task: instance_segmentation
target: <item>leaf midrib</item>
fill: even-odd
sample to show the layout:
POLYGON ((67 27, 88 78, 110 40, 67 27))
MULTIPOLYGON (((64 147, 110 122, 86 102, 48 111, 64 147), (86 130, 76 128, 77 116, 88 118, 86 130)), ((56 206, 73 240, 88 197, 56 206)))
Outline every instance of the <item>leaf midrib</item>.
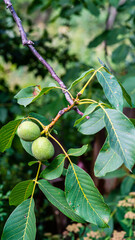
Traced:
POLYGON ((70 86, 68 89, 69 90, 76 85, 76 81, 78 83, 80 81, 94 71, 96 70, 92 69, 91 70, 87 70, 89 71, 84 75, 81 77, 81 76, 74 81, 70 86))
POLYGON ((104 224, 106 225, 106 223, 105 222, 95 210, 92 206, 90 202, 89 201, 89 200, 85 194, 79 180, 77 176, 77 174, 73 165, 73 163, 70 163, 71 165, 75 176, 80 189, 82 192, 84 196, 84 197, 92 209, 94 213, 95 211, 95 213, 104 224))
MULTIPOLYGON (((26 200, 26 195, 28 190, 30 186, 33 182, 31 179, 30 181, 26 188, 24 192, 24 200, 26 200)), ((34 187, 34 186, 33 185, 33 187, 34 187)))
POLYGON ((31 197, 29 206, 28 211, 27 220, 25 225, 26 225, 25 229, 24 230, 23 239, 22 240, 26 239, 25 238, 26 232, 28 227, 28 223, 30 215, 31 210, 32 200, 34 198, 31 197))
MULTIPOLYGON (((53 172, 53 171, 57 171, 55 170, 57 169, 61 166, 64 161, 66 157, 65 155, 59 165, 57 165, 57 167, 46 173, 43 174, 49 174, 53 172)), ((47 171, 47 168, 46 169, 47 171)))
MULTIPOLYGON (((96 175, 99 174, 103 169, 104 171, 104 169, 109 163, 116 153, 113 151, 113 150, 112 148, 113 154, 109 161, 107 163, 96 175)), ((108 148, 106 152, 109 151, 109 148, 108 148)), ((116 145, 116 144, 115 143, 115 145, 116 145)), ((111 150, 111 147, 110 148, 111 150)))
MULTIPOLYGON (((113 157, 114 157, 115 151, 112 156, 103 168, 97 173, 96 174, 96 175, 103 171, 106 166, 107 168, 107 166, 110 162, 113 157)), ((104 175, 103 174, 103 176, 104 176, 104 175)))
POLYGON ((113 130, 114 130, 114 134, 115 134, 118 142, 121 150, 123 154, 125 161, 126 159, 127 165, 128 167, 128 161, 123 151, 123 149, 120 142, 119 138, 115 130, 115 128, 114 128, 110 118, 108 114, 104 108, 102 108, 104 111, 111 125, 113 130))
MULTIPOLYGON (((113 96, 116 100, 116 101, 119 105, 119 102, 112 90, 109 84, 106 80, 106 79, 101 71, 98 71, 103 77, 109 88, 113 96)), ((110 74, 110 76, 111 76, 111 75, 110 74)))
MULTIPOLYGON (((74 153, 70 153, 67 155, 72 156, 77 156, 72 154, 74 154, 74 153)), ((79 150, 75 152, 75 154, 77 154, 81 152, 81 150, 79 150)), ((84 146, 86 146, 85 144, 84 146)), ((86 150, 87 150, 87 149, 86 148, 86 150)), ((83 153, 82 154, 83 156, 83 153)))

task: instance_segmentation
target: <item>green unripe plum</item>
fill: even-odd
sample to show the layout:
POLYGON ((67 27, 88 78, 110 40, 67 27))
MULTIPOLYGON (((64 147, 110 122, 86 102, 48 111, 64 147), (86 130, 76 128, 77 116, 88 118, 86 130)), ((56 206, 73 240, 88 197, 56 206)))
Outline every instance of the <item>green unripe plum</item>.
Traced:
POLYGON ((42 161, 47 160, 53 157, 54 153, 54 148, 51 142, 45 137, 40 137, 34 141, 32 145, 32 152, 35 158, 38 160, 42 161))
POLYGON ((19 125, 17 132, 18 136, 22 139, 26 141, 32 141, 36 139, 40 136, 40 127, 39 129, 38 125, 31 121, 25 121, 19 125))

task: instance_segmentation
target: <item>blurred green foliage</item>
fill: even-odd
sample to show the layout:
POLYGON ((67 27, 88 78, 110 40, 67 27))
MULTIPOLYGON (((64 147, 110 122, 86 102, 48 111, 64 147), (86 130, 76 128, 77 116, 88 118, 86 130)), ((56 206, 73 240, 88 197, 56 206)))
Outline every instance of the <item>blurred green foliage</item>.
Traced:
MULTIPOLYGON (((14 7, 21 19, 28 36, 35 43, 35 47, 40 53, 51 65, 69 88, 73 80, 80 76, 82 72, 86 71, 92 67, 95 68, 99 66, 97 59, 99 57, 104 60, 122 83, 131 96, 135 104, 135 83, 134 79, 135 69, 135 0, 126 1, 110 0, 98 1, 100 0, 69 0, 65 1, 61 0, 37 0, 24 1, 20 0, 12 2, 14 7)), ((35 112, 43 115, 50 121, 54 118, 58 111, 68 105, 60 90, 52 92, 26 108, 19 106, 13 96, 23 87, 29 86, 33 84, 39 84, 43 87, 54 81, 40 62, 39 63, 27 48, 22 46, 18 30, 9 11, 5 9, 3 1, 0 8, 0 111, 0 126, 20 116, 24 116, 31 112, 35 112)), ((23 150, 17 135, 13 142, 12 148, 8 149, 5 154, 0 154, 0 232, 3 228, 3 225, 13 208, 9 207, 8 196, 11 189, 21 180, 31 179, 35 172, 34 167, 29 168, 27 164, 32 158, 23 150)), ((74 123, 79 117, 75 112, 71 112, 64 115, 59 121, 56 126, 59 135, 57 136, 66 149, 73 147, 79 147, 85 144, 89 143, 89 151, 82 157, 78 159, 79 164, 90 173, 93 159, 93 148, 95 140, 93 136, 86 136, 82 135, 73 128, 74 123)), ((36 208, 38 233, 37 239, 54 239, 42 235, 45 233, 50 232, 53 226, 53 234, 62 232, 69 221, 61 216, 49 205, 47 200, 37 194, 36 208), (59 224, 57 218, 57 214, 62 222, 63 218, 65 222, 59 230, 59 224)), ((107 201, 111 204, 112 200, 116 199, 116 202, 135 188, 133 179, 126 176, 119 189, 120 183, 116 184, 116 189, 110 194, 107 201), (129 191, 128 185, 131 186, 129 191)), ((97 81, 94 81, 86 92, 84 96, 107 102, 97 81)), ((124 213, 119 209, 114 219, 115 229, 127 229, 124 224, 120 224, 123 219, 124 213)), ((74 96, 82 86, 82 81, 71 91, 74 96)), ((63 188, 62 181, 54 183, 54 184, 63 188)), ((132 222, 127 231, 132 228, 132 222)), ((80 109, 84 112, 84 106, 80 109)), ((74 237, 70 233, 70 239, 74 237)), ((125 104, 126 108, 129 105, 125 104)), ((58 153, 61 150, 57 149, 58 153)))

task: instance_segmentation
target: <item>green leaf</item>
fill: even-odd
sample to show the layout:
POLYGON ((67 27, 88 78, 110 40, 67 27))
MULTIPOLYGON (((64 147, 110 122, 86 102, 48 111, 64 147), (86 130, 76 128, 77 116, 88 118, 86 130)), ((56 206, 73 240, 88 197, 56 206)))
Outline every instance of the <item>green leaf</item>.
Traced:
POLYGON ((18 127, 22 120, 23 119, 19 119, 19 120, 10 121, 9 123, 3 126, 0 130, 0 152, 4 152, 6 149, 10 148, 15 134, 18 127))
POLYGON ((68 203, 76 213, 77 214, 88 222, 92 223, 99 226, 100 227, 106 227, 110 217, 110 211, 108 206, 106 205, 102 196, 97 189, 94 184, 91 178, 85 171, 74 164, 73 164, 68 167, 68 169, 65 182, 65 190, 66 198, 68 203))
POLYGON ((47 87, 43 88, 40 92, 32 101, 33 102, 37 100, 37 99, 43 95, 48 94, 50 90, 57 88, 54 86, 50 87, 47 87))
POLYGON ((23 89, 18 92, 14 97, 16 99, 17 99, 18 104, 25 106, 25 107, 31 103, 36 96, 37 95, 40 93, 40 88, 39 90, 38 86, 34 85, 36 86, 31 86, 23 89))
MULTIPOLYGON (((108 223, 109 228, 104 228, 104 232, 106 236, 109 236, 110 236, 110 239, 114 230, 114 221, 113 217, 111 217, 108 223)), ((106 240, 109 240, 109 238, 107 237, 106 240), (108 239, 107 239, 107 238, 108 238, 108 239)), ((97 229, 97 231, 98 231, 98 230, 97 229)))
POLYGON ((126 195, 127 196, 131 190, 135 182, 135 179, 131 178, 133 177, 128 176, 125 178, 124 179, 121 185, 120 190, 122 195, 126 195))
POLYGON ((63 171, 65 156, 64 154, 59 154, 50 164, 47 168, 44 168, 46 169, 42 171, 40 175, 41 178, 44 178, 48 180, 56 179, 56 178, 60 177, 63 171))
POLYGON ((34 165, 35 164, 40 162, 38 161, 31 161, 27 164, 30 166, 34 165))
POLYGON ((45 0, 47 1, 41 0, 38 2, 35 0, 33 1, 32 1, 28 8, 28 13, 30 14, 37 11, 42 11, 40 10, 48 8, 50 4, 50 0, 45 0))
POLYGON ((100 12, 98 8, 93 2, 94 1, 88 0, 84 0, 85 4, 86 4, 86 8, 90 11, 90 13, 97 17, 99 16, 100 12))
POLYGON ((105 122, 108 133, 109 142, 111 147, 121 158, 125 164, 128 169, 131 170, 131 169, 135 163, 135 130, 134 126, 130 120, 122 113, 119 111, 112 109, 104 109, 105 115, 105 122))
POLYGON ((32 157, 33 155, 32 150, 32 146, 33 140, 32 142, 24 141, 24 140, 20 138, 21 143, 26 152, 30 154, 32 157))
POLYGON ((83 115, 80 119, 76 120, 75 125, 74 123, 74 127, 78 124, 85 119, 85 117, 92 113, 96 108, 97 106, 98 108, 98 104, 96 103, 92 103, 94 104, 89 105, 86 109, 83 115))
POLYGON ((101 33, 94 38, 88 45, 89 48, 93 48, 96 47, 104 41, 106 41, 107 45, 109 46, 119 42, 123 40, 124 39, 124 35, 127 33, 127 29, 126 28, 122 26, 123 27, 116 27, 112 29, 106 30, 101 33))
MULTIPOLYGON (((107 235, 104 239, 104 236, 103 238, 99 238, 97 234, 97 238, 93 238, 91 239, 90 237, 90 240, 92 240, 94 240, 92 239, 97 240, 95 239, 100 240, 98 239, 103 240, 110 240, 109 236, 111 236, 114 229, 113 218, 110 218, 109 222, 108 223, 108 227, 103 229, 104 230, 99 229, 101 230, 99 230, 98 226, 94 225, 91 225, 90 231, 94 231, 95 232, 95 236, 96 236, 96 232, 102 231, 100 232, 106 233, 104 234, 107 235)), ((86 240, 89 240, 89 239, 86 238, 86 240)), ((93 234, 94 236, 94 233, 93 234)))
POLYGON ((56 129, 52 129, 52 130, 54 133, 54 134, 58 135, 58 133, 56 129))
POLYGON ((119 169, 118 169, 112 172, 107 173, 103 178, 104 179, 118 178, 121 178, 127 175, 128 174, 125 169, 121 168, 119 169))
POLYGON ((92 48, 96 47, 100 44, 106 39, 107 33, 105 30, 104 32, 103 32, 97 36, 91 41, 89 42, 88 47, 88 48, 92 48))
POLYGON ((98 103, 94 103, 90 105, 86 108, 86 109, 84 113, 82 118, 84 119, 86 116, 91 114, 96 108, 97 106, 98 108, 98 103))
POLYGON ((102 109, 98 109, 98 110, 91 114, 90 115, 90 119, 86 120, 83 124, 82 123, 78 129, 78 131, 85 135, 90 135, 94 134, 98 132, 105 127, 104 118, 104 111, 103 113, 102 109))
POLYGON ((67 170, 68 169, 64 168, 63 169, 62 175, 65 176, 66 176, 67 170))
POLYGON ((122 26, 120 27, 116 27, 112 29, 107 30, 107 35, 105 40, 106 40, 107 47, 108 46, 110 46, 120 42, 125 39, 125 35, 127 32, 127 31, 126 27, 122 26))
POLYGON ((113 151, 114 150, 110 147, 108 138, 107 138, 102 148, 101 149, 99 154, 96 160, 96 161, 94 169, 95 176, 100 177, 104 176, 107 174, 105 173, 111 172, 117 169, 122 165, 123 161, 117 153, 113 151))
POLYGON ((78 222, 85 223, 84 219, 83 219, 76 214, 68 204, 66 200, 64 192, 60 189, 57 188, 53 186, 48 182, 45 180, 43 179, 38 181, 39 184, 38 185, 40 189, 44 194, 49 201, 55 206, 64 214, 68 217, 72 219, 74 221, 78 222))
POLYGON ((89 73, 96 71, 93 69, 89 69, 89 70, 81 74, 81 76, 74 81, 71 85, 68 90, 69 90, 77 84, 82 80, 89 74, 91 74, 89 73))
POLYGON ((129 221, 129 219, 125 219, 124 217, 127 211, 127 208, 123 207, 118 207, 116 213, 116 217, 117 221, 125 232, 127 233, 127 235, 128 237, 131 230, 131 225, 129 221), (124 220, 127 220, 127 222, 124 222, 124 220))
POLYGON ((98 59, 99 63, 104 67, 105 71, 108 71, 106 72, 110 73, 110 70, 109 69, 103 61, 99 58, 98 59))
POLYGON ((118 82, 114 76, 106 72, 98 71, 96 75, 97 75, 97 78, 99 82, 103 88, 105 95, 108 100, 112 105, 113 106, 117 109, 121 111, 123 110, 123 97, 122 90, 118 82))
POLYGON ((133 105, 132 100, 131 98, 121 83, 122 82, 120 82, 117 80, 119 84, 120 85, 122 90, 123 96, 127 102, 131 107, 132 109, 133 105))
POLYGON ((121 45, 116 48, 115 49, 112 54, 112 60, 114 63, 118 63, 119 65, 119 62, 124 62, 129 52, 130 48, 128 45, 124 44, 121 45))
POLYGON ((34 200, 32 199, 27 199, 18 206, 12 213, 9 217, 5 225, 2 236, 1 240, 9 240, 7 239, 14 240, 20 240, 18 239, 25 240, 35 240, 36 234, 36 221, 34 211, 34 200))
MULTIPOLYGON (((29 117, 32 117, 38 119, 42 124, 46 126, 47 125, 50 123, 47 118, 39 114, 32 112, 30 114, 29 112, 29 117)), ((37 123, 39 122, 35 121, 36 124, 39 124, 37 123)), ((33 119, 32 121, 34 121, 33 119)))
POLYGON ((20 204, 29 197, 32 193, 33 188, 34 184, 32 180, 26 180, 28 181, 24 181, 17 184, 12 190, 9 197, 9 204, 12 205, 16 206, 20 204))
POLYGON ((87 150, 88 146, 89 145, 84 145, 80 148, 74 149, 69 149, 67 153, 69 154, 67 155, 73 156, 77 156, 75 157, 83 155, 87 150))
POLYGON ((119 0, 109 0, 109 1, 112 6, 117 7, 119 3, 119 0))
MULTIPOLYGON (((134 76, 134 72, 132 73, 127 74, 125 77, 122 77, 123 81, 122 83, 124 87, 130 96, 132 101, 132 107, 135 107, 135 85, 134 76)), ((129 107, 128 105, 127 107, 129 107)))
POLYGON ((132 34, 129 38, 130 42, 134 45, 132 46, 135 46, 135 36, 133 35, 132 34))
POLYGON ((25 106, 25 107, 31 103, 35 101, 41 96, 48 93, 51 90, 57 87, 51 86, 53 87, 46 87, 41 90, 40 90, 38 86, 36 85, 37 86, 32 86, 25 88, 21 90, 16 94, 14 98, 16 98, 18 103, 19 104, 25 106))

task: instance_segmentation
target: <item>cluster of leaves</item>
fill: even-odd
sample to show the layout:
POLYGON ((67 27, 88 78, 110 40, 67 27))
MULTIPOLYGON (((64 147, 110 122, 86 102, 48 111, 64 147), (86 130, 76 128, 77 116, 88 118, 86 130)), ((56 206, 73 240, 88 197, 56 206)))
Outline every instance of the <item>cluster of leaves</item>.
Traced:
MULTIPOLYGON (((10 191, 14 185, 24 177, 24 173, 22 172, 24 168, 25 167, 20 164, 17 163, 21 163, 24 156, 23 151, 22 153, 22 148, 17 138, 15 138, 11 148, 7 150, 5 154, 0 154, 0 204, 1 208, 0 215, 0 235, 1 235, 4 224, 5 221, 7 217, 11 212, 14 209, 10 208, 9 210, 8 198, 10 191)), ((0 108, 0 127, 15 118, 18 113, 19 115, 23 114, 23 112, 20 108, 20 107, 16 102, 13 97, 14 96, 14 92, 10 90, 8 86, 5 82, 1 77, 0 82, 0 103, 1 101, 0 108)), ((29 175, 26 169, 25 173, 25 177, 29 177, 29 175)))
POLYGON ((116 8, 117 14, 117 18, 111 26, 107 27, 91 41, 89 42, 88 47, 90 48, 94 48, 101 44, 103 42, 105 42, 107 47, 110 47, 116 44, 117 44, 113 51, 111 55, 111 59, 114 64, 120 63, 127 62, 127 69, 129 72, 129 68, 134 66, 134 57, 135 59, 133 48, 134 50, 135 42, 135 36, 133 31, 131 30, 134 28, 135 20, 135 15, 134 11, 132 11, 133 6, 134 8, 134 1, 126 1, 121 4, 120 1, 110 1, 110 4, 116 8), (124 21, 123 17, 124 15, 125 19, 124 21))
POLYGON ((69 0, 65 2, 64 2, 60 0, 52 1, 50 0, 46 2, 42 1, 38 2, 38 3, 34 0, 29 7, 29 13, 30 13, 38 9, 39 9, 42 11, 48 8, 49 7, 56 9, 57 8, 60 10, 59 15, 58 13, 57 18, 60 17, 68 19, 70 19, 73 14, 78 15, 79 15, 82 9, 85 8, 92 14, 97 17, 98 17, 100 13, 99 8, 104 6, 105 1, 102 1, 102 4, 100 1, 96 1, 90 0, 91 1, 85 0, 80 0, 82 1, 74 0, 69 0))
MULTIPOLYGON (((28 239, 35 239, 36 231, 33 192, 37 183, 40 189, 44 194, 48 200, 67 216, 74 221, 81 222, 89 222, 97 225, 100 227, 106 227, 110 217, 110 211, 108 207, 105 203, 102 196, 98 191, 89 175, 86 172, 71 161, 70 156, 75 156, 77 157, 85 153, 88 147, 84 145, 81 149, 69 149, 67 154, 63 148, 62 149, 64 154, 59 155, 41 172, 40 177, 41 179, 34 183, 34 180, 28 180, 17 184, 10 194, 9 203, 17 207, 10 216, 5 225, 2 237, 4 239, 15 234, 15 238, 28 236, 28 239), (51 185, 47 180, 52 180, 61 176, 66 171, 65 186, 65 193, 61 190, 51 185), (63 171, 64 167, 64 161, 67 156, 70 164, 68 168, 63 171), (17 216, 19 217, 20 225, 14 220, 17 216), (11 228, 11 222, 12 224, 12 231, 11 228)), ((90 135, 99 132, 102 128, 106 127, 108 134, 105 143, 100 152, 97 158, 95 166, 95 175, 101 177, 118 169, 123 163, 131 172, 131 170, 135 163, 134 156, 134 144, 135 128, 132 122, 122 113, 123 107, 123 96, 132 107, 132 102, 130 97, 122 85, 118 82, 114 76, 109 73, 105 65, 102 63, 104 65, 97 70, 90 70, 82 74, 78 79, 74 81, 70 88, 74 86, 84 79, 86 75, 92 72, 96 73, 97 78, 103 89, 107 99, 111 105, 101 102, 97 102, 91 99, 87 99, 89 104, 83 116, 89 115, 90 119, 85 121, 83 117, 74 124, 80 127, 77 129, 83 134, 90 135)), ((23 119, 19 119, 11 122, 1 128, 0 133, 0 149, 2 152, 6 149, 10 147, 17 128, 23 119)), ((53 87, 38 89, 37 93, 33 98, 31 95, 34 90, 35 93, 35 87, 33 86, 21 90, 16 96, 18 103, 22 104, 26 106, 44 94, 55 88, 53 87)), ((45 117, 36 114, 29 114, 29 118, 33 118, 33 116, 40 121, 43 125, 47 125, 45 117)), ((21 141, 24 148, 30 155, 32 155, 31 148, 32 142, 21 141)), ((29 163, 30 166, 38 162, 36 160, 29 163)), ((82 98, 79 103, 85 103, 82 98)), ((61 146, 57 140, 55 141, 61 146)))
MULTIPOLYGON (((90 48, 94 48, 96 47, 104 41, 105 41, 107 46, 111 46, 118 43, 119 45, 114 50, 112 54, 112 61, 117 64, 117 63, 125 61, 125 60, 129 54, 132 58, 132 65, 134 61, 133 49, 135 42, 134 38, 135 38, 134 34, 132 30, 134 26, 134 22, 135 17, 134 12, 132 9, 134 7, 134 3, 132 0, 130 1, 126 1, 121 4, 119 1, 112 1, 110 0, 109 2, 110 8, 111 6, 115 8, 116 8, 118 19, 115 20, 113 26, 109 27, 105 29, 91 41, 89 42, 88 47, 90 48), (123 17, 124 14, 125 16, 125 20, 123 20, 121 25, 121 20, 123 17), (129 43, 127 43, 127 38, 129 41, 129 43)), ((101 13, 101 9, 107 8, 107 5, 108 1, 90 1, 86 0, 78 1, 74 1, 70 0, 65 2, 59 0, 57 1, 52 1, 50 0, 46 2, 42 1, 37 2, 34 0, 33 1, 28 8, 28 12, 31 13, 37 10, 43 11, 49 8, 54 9, 58 9, 59 11, 57 15, 50 21, 54 21, 58 18, 63 18, 68 19, 67 24, 69 24, 69 19, 74 15, 80 15, 82 10, 85 8, 86 9, 93 15, 98 18, 101 13)), ((131 62, 128 64, 131 65, 131 62)))
MULTIPOLYGON (((30 51, 25 47, 19 48, 17 47, 21 45, 20 38, 17 34, 16 31, 14 24, 14 21, 11 15, 7 12, 5 14, 5 6, 3 2, 2 5, 0 23, 0 47, 1 45, 0 51, 0 55, 4 58, 5 62, 9 61, 16 65, 16 67, 25 66, 27 66, 29 71, 34 71, 35 75, 36 76, 40 76, 43 78, 47 75, 48 71, 44 68, 43 68, 41 63, 37 61, 33 61, 33 56, 30 51), (4 19, 3 16, 3 11, 4 13, 4 19)), ((59 46, 60 44, 57 46, 53 46, 53 39, 49 34, 46 29, 44 29, 41 37, 37 42, 37 38, 35 41, 32 39, 34 42, 36 48, 37 46, 37 50, 40 50, 40 54, 47 60, 50 59, 53 61, 58 61, 59 59, 59 64, 60 64, 65 68, 67 64, 67 63, 77 61, 77 58, 73 55, 68 54, 68 47, 64 48, 63 45, 59 46), (38 46, 40 46, 40 49, 38 49, 38 46)), ((32 24, 32 20, 31 19, 27 17, 27 20, 25 24, 27 26, 29 34, 32 34, 33 30, 32 24)), ((62 37, 65 41, 65 45, 68 46, 69 44, 69 39, 63 35, 62 37)), ((60 39, 60 36, 57 34, 56 38, 60 39)), ((21 11, 20 13, 19 12, 21 18, 21 11)))
POLYGON ((123 238, 127 239, 134 238, 135 234, 134 233, 134 213, 135 215, 134 208, 135 200, 134 195, 135 197, 134 186, 134 177, 135 177, 134 173, 130 176, 126 176, 128 174, 125 172, 119 171, 119 174, 110 175, 109 178, 112 178, 116 176, 120 178, 125 176, 124 180, 121 184, 120 189, 114 190, 110 195, 107 200, 107 201, 111 208, 113 212, 113 214, 116 213, 113 218, 111 218, 108 224, 109 224, 109 228, 101 229, 100 229, 96 226, 92 225, 88 225, 85 227, 84 225, 74 224, 67 226, 66 231, 63 232, 64 239, 68 239, 68 237, 72 237, 72 239, 76 239, 76 237, 79 237, 79 239, 84 239, 84 238, 88 240, 91 239, 96 239, 107 240, 120 238, 118 239, 123 240, 123 238), (120 225, 122 230, 121 232, 119 227, 119 231, 115 230, 116 226, 120 225), (113 204, 112 201, 112 197, 113 199, 113 204))

